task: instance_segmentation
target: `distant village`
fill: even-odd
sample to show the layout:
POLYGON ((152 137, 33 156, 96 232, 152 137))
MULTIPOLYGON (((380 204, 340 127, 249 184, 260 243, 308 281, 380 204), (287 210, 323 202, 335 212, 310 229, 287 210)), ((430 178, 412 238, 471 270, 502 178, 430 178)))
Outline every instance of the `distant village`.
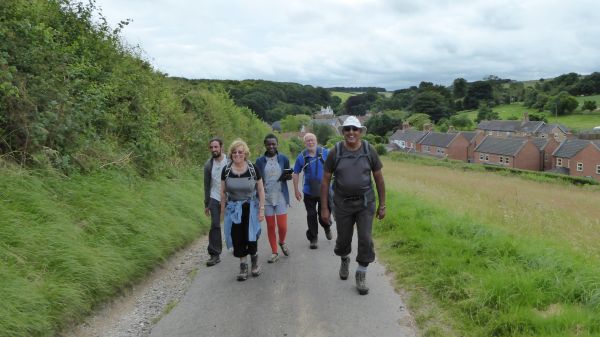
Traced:
MULTIPOLYGON (((414 129, 406 122, 388 138, 387 151, 398 151, 442 159, 447 158, 472 163, 535 171, 543 171, 581 177, 587 177, 600 181, 600 140, 588 140, 576 138, 567 127, 560 124, 552 124, 541 121, 530 121, 526 111, 521 120, 493 120, 480 122, 475 131, 456 131, 452 127, 445 133, 432 131, 432 124, 426 124, 423 131, 414 129)), ((330 107, 325 107, 315 114, 313 122, 328 125, 336 130, 348 116, 335 116, 330 107)), ((370 116, 357 116, 363 124, 370 116)), ((301 134, 307 131, 303 126, 301 134)))

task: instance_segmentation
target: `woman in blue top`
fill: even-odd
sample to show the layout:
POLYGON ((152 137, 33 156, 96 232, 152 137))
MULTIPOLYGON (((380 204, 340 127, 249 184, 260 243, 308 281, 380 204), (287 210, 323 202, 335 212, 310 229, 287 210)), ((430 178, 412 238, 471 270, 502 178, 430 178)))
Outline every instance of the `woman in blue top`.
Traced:
POLYGON ((250 154, 247 144, 243 141, 238 139, 233 142, 229 149, 229 156, 233 161, 224 167, 221 176, 221 213, 224 218, 224 231, 227 247, 233 247, 233 256, 240 258, 240 271, 237 277, 238 281, 245 281, 248 276, 247 256, 251 255, 251 274, 256 277, 261 273, 258 262, 257 249, 257 242, 260 235, 260 223, 264 218, 264 191, 262 177, 253 164, 247 160, 250 154))
POLYGON ((289 160, 284 154, 279 154, 277 150, 278 144, 277 136, 270 134, 264 138, 265 154, 257 159, 256 166, 258 170, 263 178, 265 189, 265 216, 269 241, 272 250, 272 254, 268 262, 273 263, 279 259, 277 244, 277 240, 284 255, 288 256, 290 252, 285 240, 287 232, 287 207, 289 204, 289 195, 287 181, 291 179, 291 173, 289 160), (279 235, 279 241, 277 238, 276 228, 279 235))

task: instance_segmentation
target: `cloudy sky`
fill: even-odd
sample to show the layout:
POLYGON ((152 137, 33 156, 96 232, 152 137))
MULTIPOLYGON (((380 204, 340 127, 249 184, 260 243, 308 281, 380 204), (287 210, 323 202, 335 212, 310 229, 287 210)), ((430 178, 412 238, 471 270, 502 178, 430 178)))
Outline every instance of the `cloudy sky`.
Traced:
POLYGON ((448 0, 286 0, 95 0, 112 27, 121 20, 133 20, 121 33, 128 43, 142 47, 145 56, 157 69, 170 75, 191 78, 230 79, 262 79, 325 86, 380 86, 390 90, 407 87, 425 81, 448 85, 458 76, 473 81, 491 75, 519 80, 546 78, 570 72, 585 74, 600 70, 600 0, 555 1, 551 0, 506 0, 502 1, 448 0))

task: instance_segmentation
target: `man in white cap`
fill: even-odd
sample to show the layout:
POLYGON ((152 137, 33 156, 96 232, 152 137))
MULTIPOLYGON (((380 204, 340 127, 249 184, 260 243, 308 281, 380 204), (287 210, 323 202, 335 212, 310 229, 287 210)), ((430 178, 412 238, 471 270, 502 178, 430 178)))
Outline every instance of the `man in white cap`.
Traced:
POLYGON ((364 295, 368 293, 369 289, 366 284, 366 278, 367 266, 376 259, 372 237, 373 215, 382 220, 385 216, 385 186, 382 171, 382 164, 374 148, 361 138, 366 129, 355 116, 349 116, 340 128, 344 140, 336 144, 329 154, 325 162, 323 178, 321 185, 321 218, 323 222, 329 223, 330 213, 328 205, 329 186, 332 176, 334 177, 333 192, 334 211, 336 219, 337 237, 334 253, 342 258, 339 275, 342 280, 348 279, 352 238, 355 224, 357 229, 358 241, 358 251, 356 259, 358 265, 355 276, 358 293, 364 295), (371 181, 371 173, 374 178, 376 186, 379 204, 376 210, 375 195, 371 181))

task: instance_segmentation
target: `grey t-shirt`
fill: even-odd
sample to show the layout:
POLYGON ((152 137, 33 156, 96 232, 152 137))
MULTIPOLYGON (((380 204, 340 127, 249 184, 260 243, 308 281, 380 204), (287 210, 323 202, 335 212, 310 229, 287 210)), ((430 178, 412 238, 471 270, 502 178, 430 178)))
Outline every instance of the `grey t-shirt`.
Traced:
POLYGON ((334 179, 334 185, 333 183, 334 192, 344 196, 350 196, 361 195, 372 189, 371 178, 371 172, 380 171, 383 166, 379 157, 373 146, 369 144, 368 158, 363 147, 364 143, 359 149, 352 151, 344 147, 342 142, 342 153, 334 173, 335 160, 338 156, 335 147, 331 149, 324 165, 325 172, 333 173, 334 179))
POLYGON ((280 181, 278 180, 282 173, 282 169, 279 164, 277 160, 277 155, 272 157, 267 157, 265 168, 264 172, 265 176, 263 180, 265 185, 265 205, 275 206, 280 204, 283 200, 285 204, 280 181))
POLYGON ((259 171, 254 168, 256 178, 254 180, 248 168, 243 174, 237 174, 230 170, 229 177, 226 177, 226 167, 224 167, 221 176, 221 180, 225 182, 225 191, 228 195, 228 199, 234 201, 249 200, 256 194, 256 182, 262 178, 259 171))

